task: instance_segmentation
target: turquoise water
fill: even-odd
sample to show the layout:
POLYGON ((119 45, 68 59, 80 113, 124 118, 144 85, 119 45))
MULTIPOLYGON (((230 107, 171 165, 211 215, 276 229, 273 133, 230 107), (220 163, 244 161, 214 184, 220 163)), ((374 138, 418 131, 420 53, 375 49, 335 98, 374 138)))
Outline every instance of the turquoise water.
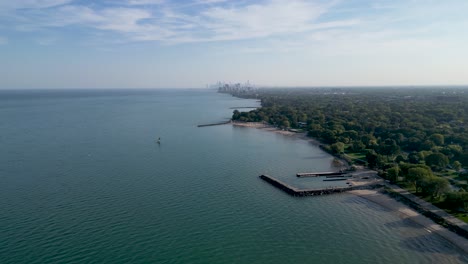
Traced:
POLYGON ((235 107, 258 105, 254 100, 244 100, 206 90, 108 90, 90 91, 1 91, 0 98, 0 263, 466 263, 468 259, 447 241, 426 231, 410 221, 401 219, 393 213, 363 199, 347 194, 301 198, 291 197, 259 179, 258 175, 266 173, 298 186, 310 186, 314 180, 298 179, 294 176, 297 171, 330 170, 332 158, 307 142, 265 131, 227 125, 201 128, 195 125, 227 120, 235 107), (158 136, 163 140, 159 146, 155 141, 158 136))

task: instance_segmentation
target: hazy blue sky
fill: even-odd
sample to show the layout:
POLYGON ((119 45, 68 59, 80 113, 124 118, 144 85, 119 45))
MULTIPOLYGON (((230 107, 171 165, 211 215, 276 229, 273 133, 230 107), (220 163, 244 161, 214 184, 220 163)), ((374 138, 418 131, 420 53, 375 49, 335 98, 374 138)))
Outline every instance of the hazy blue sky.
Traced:
POLYGON ((201 87, 217 81, 238 82, 250 81, 260 85, 287 86, 358 85, 409 85, 468 84, 468 0, 342 0, 330 1, 270 0, 252 1, 201 0, 181 1, 157 0, 0 0, 0 88, 46 88, 201 87))

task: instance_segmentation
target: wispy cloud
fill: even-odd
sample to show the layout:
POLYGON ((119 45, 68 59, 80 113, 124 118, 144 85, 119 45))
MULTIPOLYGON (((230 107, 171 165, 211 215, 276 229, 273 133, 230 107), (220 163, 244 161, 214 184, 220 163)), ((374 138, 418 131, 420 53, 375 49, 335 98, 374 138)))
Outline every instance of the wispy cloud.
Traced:
POLYGON ((0 45, 4 45, 8 43, 8 39, 4 37, 0 36, 0 45))
POLYGON ((159 5, 164 3, 166 1, 164 0, 129 0, 126 2, 130 5, 159 5))
POLYGON ((21 0, 9 1, 5 0, 7 1, 0 1, 0 10, 6 10, 27 9, 35 9, 48 8, 67 4, 73 1, 74 0, 21 0))
POLYGON ((127 0, 120 5, 80 5, 72 4, 70 0, 28 0, 7 6, 17 11, 15 15, 17 28, 28 29, 35 29, 56 27, 78 26, 92 28, 96 30, 116 32, 131 41, 154 40, 172 43, 237 40, 287 35, 324 28, 340 27, 353 25, 357 20, 341 20, 325 22, 318 22, 319 17, 326 13, 332 5, 300 0, 271 0, 255 4, 229 3, 224 0, 197 0, 191 3, 199 6, 188 11, 160 0, 127 0), (21 10, 25 8, 36 10, 21 10))
POLYGON ((320 15, 326 12, 326 7, 301 1, 290 1, 286 2, 276 0, 264 5, 255 4, 245 6, 238 8, 212 7, 200 14, 206 19, 204 26, 213 34, 213 38, 221 40, 238 39, 264 37, 279 34, 286 34, 306 31, 311 27, 320 15))
POLYGON ((213 4, 226 2, 229 0, 199 0, 197 1, 196 2, 196 3, 201 4, 213 4))
POLYGON ((300 37, 305 45, 316 42, 333 41, 347 37, 353 42, 357 38, 382 32, 387 32, 391 29, 402 33, 392 35, 393 41, 402 39, 405 33, 416 33, 415 27, 425 27, 430 31, 440 26, 443 20, 463 19, 465 13, 455 8, 461 5, 468 8, 468 4, 461 4, 455 0, 443 4, 431 0, 431 6, 424 5, 423 0, 401 1, 380 0, 370 5, 365 13, 359 5, 342 5, 346 3, 342 1, 271 0, 253 1, 198 0, 183 2, 176 2, 161 0, 108 0, 96 3, 74 0, 17 0, 17 1, 0 1, 0 10, 8 10, 8 15, 0 16, 0 23, 16 29, 34 31, 64 29, 69 27, 82 28, 94 33, 111 32, 118 41, 157 41, 167 43, 208 42, 274 38, 283 39, 287 38, 296 39, 300 37), (438 11, 442 9, 444 14, 448 14, 452 10, 450 17, 442 18, 438 11), (429 19, 431 17, 438 17, 438 25, 429 19))

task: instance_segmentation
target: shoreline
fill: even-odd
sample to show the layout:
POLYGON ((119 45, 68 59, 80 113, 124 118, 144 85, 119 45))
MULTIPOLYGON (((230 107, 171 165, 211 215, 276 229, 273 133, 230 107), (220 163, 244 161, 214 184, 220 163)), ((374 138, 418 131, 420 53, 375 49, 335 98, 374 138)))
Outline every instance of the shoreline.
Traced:
POLYGON ((433 233, 443 238, 466 254, 468 254, 468 240, 462 237, 442 226, 436 223, 432 220, 404 204, 396 200, 391 197, 376 190, 352 190, 347 193, 355 195, 389 210, 400 218, 409 220, 425 229, 429 233, 433 233))
MULTIPOLYGON (((391 197, 376 190, 363 189, 349 190, 347 193, 360 197, 368 201, 376 204, 393 212, 401 219, 407 219, 417 224, 423 228, 429 233, 433 233, 443 238, 459 249, 463 253, 468 254, 468 240, 461 236, 436 223, 432 220, 411 208, 407 205, 391 197)), ((303 133, 297 133, 283 130, 268 124, 260 122, 236 122, 234 121, 230 123, 234 126, 254 128, 281 134, 285 136, 294 137, 308 142, 315 146, 319 147, 321 144, 318 140, 308 137, 305 132, 303 133)), ((329 153, 328 154, 346 164, 347 162, 329 153)), ((358 182, 353 181, 353 185, 358 182)))
POLYGON ((285 136, 295 137, 300 139, 305 140, 316 146, 318 146, 322 145, 318 140, 308 137, 307 136, 306 132, 304 132, 298 133, 280 129, 271 125, 265 123, 259 122, 247 122, 233 121, 230 123, 234 126, 243 127, 254 128, 272 132, 284 135, 285 136))
POLYGON ((338 169, 343 167, 347 167, 349 166, 348 162, 344 159, 331 154, 323 150, 321 147, 323 144, 316 139, 307 136, 307 132, 301 132, 299 133, 280 129, 276 127, 266 123, 258 122, 251 122, 231 121, 231 125, 235 126, 240 127, 254 128, 279 134, 284 136, 293 137, 302 140, 307 141, 308 143, 320 148, 320 149, 328 154, 340 163, 334 166, 338 169))

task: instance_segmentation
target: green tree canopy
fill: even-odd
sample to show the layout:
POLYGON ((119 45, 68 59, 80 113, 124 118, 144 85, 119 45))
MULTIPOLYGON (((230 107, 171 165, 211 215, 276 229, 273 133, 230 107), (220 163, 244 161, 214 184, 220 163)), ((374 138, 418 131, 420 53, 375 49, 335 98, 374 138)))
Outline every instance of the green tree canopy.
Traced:
POLYGON ((433 134, 429 137, 431 141, 435 143, 438 146, 440 146, 444 145, 444 136, 441 134, 436 133, 434 134, 433 134))
POLYGON ((462 191, 458 191, 460 192, 450 192, 446 194, 445 202, 448 207, 454 209, 468 211, 468 192, 462 191))
POLYGON ((344 153, 344 150, 345 144, 341 142, 337 142, 335 143, 330 145, 330 147, 333 153, 339 154, 344 153))
POLYGON ((416 168, 411 168, 408 170, 408 174, 406 176, 406 180, 411 183, 412 183, 417 193, 426 180, 433 176, 431 171, 425 168, 419 167, 414 167, 416 168))
POLYGON ((387 171, 387 179, 391 181, 395 182, 399 179, 398 178, 400 172, 400 168, 397 166, 390 168, 387 171))
POLYGON ((447 157, 444 154, 440 153, 431 153, 433 154, 428 155, 425 159, 426 164, 431 167, 436 169, 439 170, 446 167, 449 163, 449 161, 447 157))
POLYGON ((458 161, 454 161, 452 165, 453 167, 456 171, 460 171, 462 167, 460 162, 458 161))
POLYGON ((421 189, 424 194, 430 194, 432 198, 438 198, 443 194, 449 191, 449 183, 447 179, 435 176, 431 176, 422 178, 420 183, 421 189))

